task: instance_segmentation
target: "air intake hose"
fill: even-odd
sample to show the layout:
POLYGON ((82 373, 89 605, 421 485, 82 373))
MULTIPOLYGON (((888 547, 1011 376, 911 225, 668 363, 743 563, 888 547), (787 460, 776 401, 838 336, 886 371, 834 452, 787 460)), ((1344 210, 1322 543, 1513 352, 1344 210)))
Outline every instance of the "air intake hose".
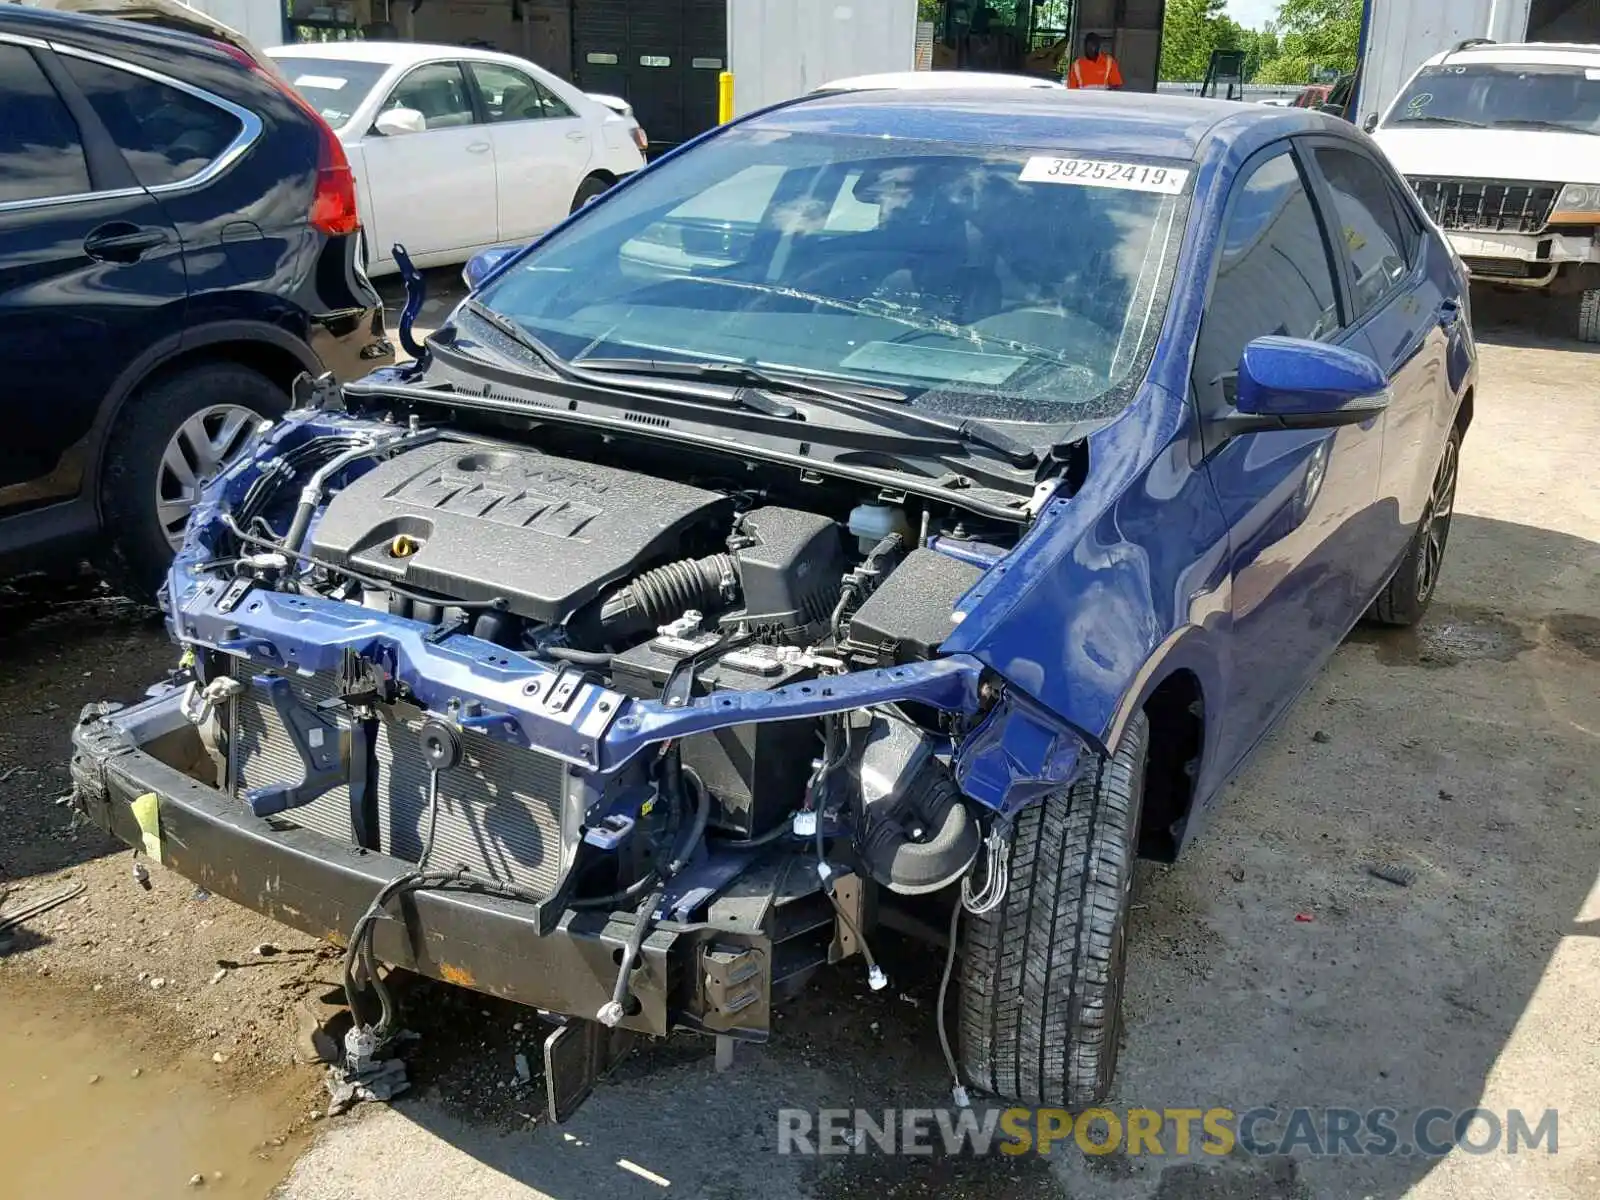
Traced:
POLYGON ((606 598, 601 605, 598 623, 601 641, 615 645, 647 633, 693 609, 704 611, 720 609, 738 598, 738 577, 734 558, 728 554, 718 554, 695 560, 680 560, 646 572, 606 598))

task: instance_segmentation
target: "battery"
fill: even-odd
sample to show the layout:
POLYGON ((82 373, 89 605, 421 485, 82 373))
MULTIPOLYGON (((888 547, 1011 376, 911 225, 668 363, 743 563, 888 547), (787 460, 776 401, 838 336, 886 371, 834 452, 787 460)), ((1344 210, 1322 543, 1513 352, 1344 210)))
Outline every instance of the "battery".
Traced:
MULTIPOLYGON (((799 807, 819 744, 817 723, 811 717, 787 720, 751 722, 685 738, 680 745, 683 765, 694 770, 711 794, 710 826, 741 838, 760 836, 799 807)), ((706 662, 695 674, 694 695, 703 696, 718 690, 763 691, 815 679, 817 669, 774 647, 752 645, 727 652, 706 662)), ((674 639, 657 639, 618 653, 612 664, 613 685, 624 694, 646 699, 657 699, 675 667, 694 645, 674 639)))

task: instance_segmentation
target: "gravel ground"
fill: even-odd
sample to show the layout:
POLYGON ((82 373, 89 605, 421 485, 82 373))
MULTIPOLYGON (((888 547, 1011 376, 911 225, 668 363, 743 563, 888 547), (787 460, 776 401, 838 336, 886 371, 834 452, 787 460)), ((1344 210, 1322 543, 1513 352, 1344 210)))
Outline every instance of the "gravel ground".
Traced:
MULTIPOLYGON (((903 944, 883 948, 894 985, 871 995, 854 967, 825 974, 781 1020, 772 1046, 742 1051, 730 1073, 714 1074, 705 1044, 677 1038, 637 1054, 561 1129, 539 1124, 540 1090, 516 1080, 515 1053, 538 1059, 540 1028, 526 1011, 418 980, 403 989, 405 1022, 422 1035, 411 1055, 414 1097, 328 1123, 284 1183, 287 1200, 424 1194, 472 1197, 687 1195, 710 1197, 1064 1197, 1107 1200, 1578 1197, 1600 1195, 1600 1042, 1589 1019, 1600 974, 1600 795, 1600 588, 1600 492, 1593 486, 1592 447, 1600 443, 1596 356, 1496 325, 1484 330, 1483 380, 1442 591, 1427 624, 1415 634, 1356 633, 1226 794, 1194 847, 1176 867, 1144 869, 1130 946, 1127 1039, 1112 1107, 1307 1106, 1560 1109, 1560 1152, 1345 1159, 1087 1157, 1070 1148, 1015 1159, 807 1158, 775 1154, 776 1108, 938 1106, 948 1098, 930 1016, 939 963, 903 944), (1380 880, 1368 869, 1401 865, 1415 873, 1409 887, 1380 880)), ((67 725, 81 703, 108 696, 131 700, 172 661, 158 623, 80 581, 48 603, 25 586, 0 599, 0 817, 0 877, 20 900, 81 879, 85 896, 30 924, 0 955, 0 982, 79 996, 94 992, 110 1038, 131 1027, 198 1053, 220 1047, 234 1087, 303 1078, 306 1092, 282 1117, 285 1135, 306 1124, 317 1075, 302 1065, 306 1010, 334 981, 338 965, 302 938, 154 868, 148 892, 132 879, 129 856, 70 823, 63 807, 67 725), (292 953, 254 955, 266 941, 292 953)))

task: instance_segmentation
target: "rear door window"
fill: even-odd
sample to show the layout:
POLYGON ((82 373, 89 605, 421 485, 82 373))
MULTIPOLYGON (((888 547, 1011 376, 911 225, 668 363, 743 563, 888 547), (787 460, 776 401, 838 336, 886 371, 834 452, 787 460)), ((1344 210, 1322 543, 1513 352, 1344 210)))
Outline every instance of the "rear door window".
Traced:
POLYGON ((0 43, 0 204, 85 194, 92 189, 77 123, 27 48, 0 43))
POLYGON ((183 182, 196 176, 222 155, 241 133, 241 121, 230 112, 198 96, 135 73, 63 54, 60 60, 84 94, 142 186, 154 187, 183 182))
POLYGON ((468 67, 476 83, 490 122, 495 123, 542 119, 547 116, 542 90, 532 78, 522 72, 499 63, 471 62, 468 67))

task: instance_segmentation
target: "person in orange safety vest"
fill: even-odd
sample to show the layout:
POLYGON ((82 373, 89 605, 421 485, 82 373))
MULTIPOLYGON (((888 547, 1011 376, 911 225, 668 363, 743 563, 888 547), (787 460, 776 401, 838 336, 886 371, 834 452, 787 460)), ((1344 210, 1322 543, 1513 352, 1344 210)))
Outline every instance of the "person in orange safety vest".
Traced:
POLYGON ((1071 63, 1066 76, 1067 87, 1075 89, 1120 89, 1123 85, 1123 79, 1115 57, 1102 51, 1102 39, 1098 33, 1089 32, 1084 39, 1084 54, 1071 63))

